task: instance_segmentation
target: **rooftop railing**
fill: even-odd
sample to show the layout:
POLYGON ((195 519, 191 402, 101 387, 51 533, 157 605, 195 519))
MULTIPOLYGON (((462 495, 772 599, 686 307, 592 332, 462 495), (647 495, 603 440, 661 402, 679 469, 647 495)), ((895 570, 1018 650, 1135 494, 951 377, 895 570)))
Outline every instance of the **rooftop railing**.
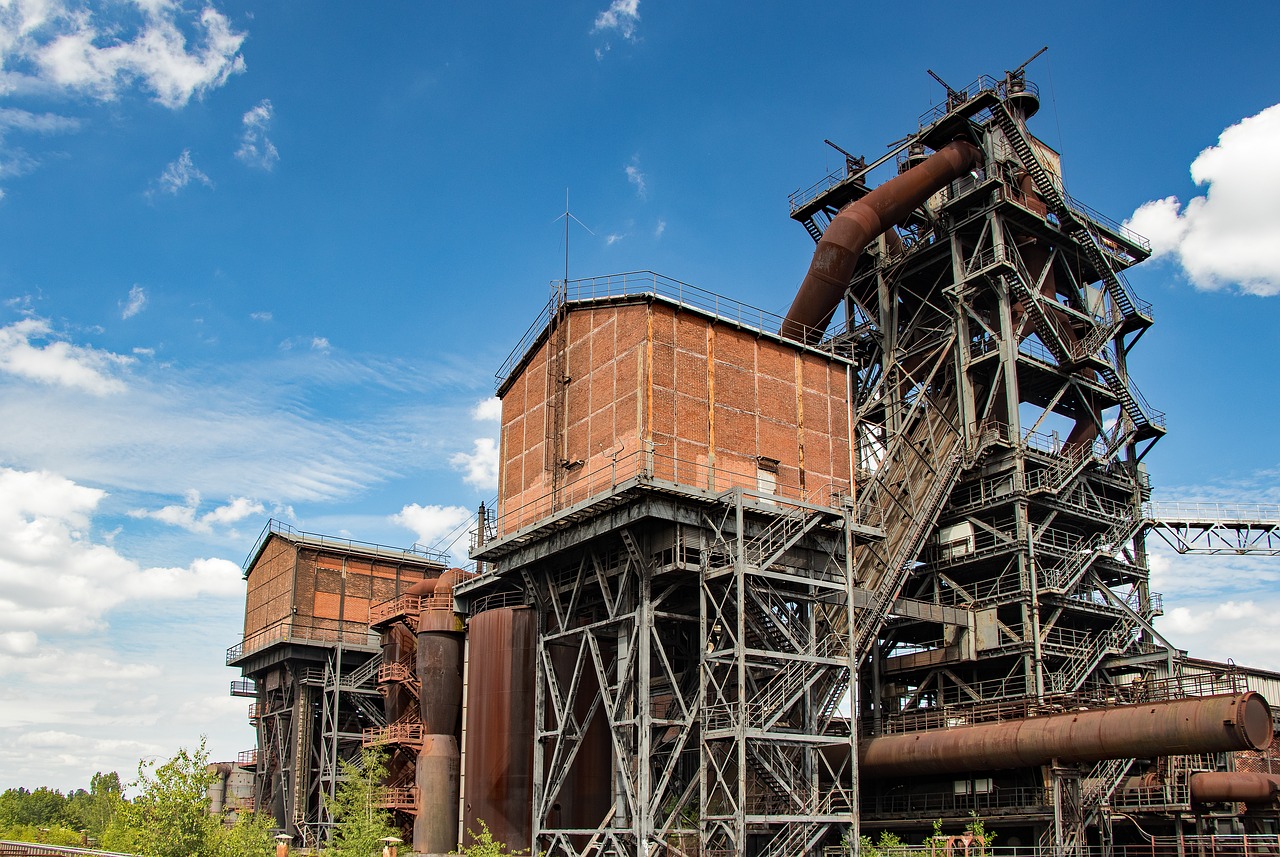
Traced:
MULTIPOLYGON (((553 282, 551 297, 496 373, 497 385, 502 386, 530 351, 562 307, 588 302, 632 298, 652 298, 697 311, 725 322, 757 332, 778 336, 784 317, 773 313, 651 271, 636 271, 588 278, 553 282)), ((817 333, 827 342, 838 337, 844 332, 844 324, 838 324, 817 333)), ((806 335, 812 329, 804 328, 806 335)))
POLYGON ((370 632, 367 623, 351 620, 337 620, 291 615, 277 621, 247 636, 238 643, 228 648, 225 662, 230 665, 247 656, 277 643, 290 642, 302 642, 328 644, 345 643, 375 647, 379 644, 377 635, 370 632))

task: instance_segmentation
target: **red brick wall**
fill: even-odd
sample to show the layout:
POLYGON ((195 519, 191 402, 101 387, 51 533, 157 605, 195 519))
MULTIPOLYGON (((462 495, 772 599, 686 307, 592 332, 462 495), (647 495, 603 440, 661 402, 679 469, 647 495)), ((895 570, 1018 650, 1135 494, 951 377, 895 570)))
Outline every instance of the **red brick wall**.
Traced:
POLYGON ((776 339, 661 302, 571 308, 564 333, 566 389, 558 427, 547 426, 556 386, 547 369, 552 342, 545 339, 503 390, 500 491, 501 532, 510 532, 609 487, 611 473, 621 481, 646 462, 645 451, 653 449, 653 477, 719 491, 737 485, 755 487, 759 456, 776 460, 779 492, 793 497, 836 482, 847 488, 849 476, 847 365, 776 339), (561 432, 561 457, 573 466, 561 470, 561 493, 552 504, 551 458, 545 442, 555 429, 561 432))

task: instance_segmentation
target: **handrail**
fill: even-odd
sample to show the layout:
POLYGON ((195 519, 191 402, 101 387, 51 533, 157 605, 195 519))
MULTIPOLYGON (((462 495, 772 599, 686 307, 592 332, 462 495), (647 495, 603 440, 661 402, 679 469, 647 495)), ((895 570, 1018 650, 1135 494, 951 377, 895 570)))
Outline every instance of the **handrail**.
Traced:
MULTIPOLYGON (((501 388, 563 307, 594 301, 633 298, 658 299, 709 315, 716 319, 756 332, 778 336, 784 317, 768 311, 652 271, 633 271, 551 283, 552 296, 496 372, 497 386, 501 388)), ((820 333, 828 342, 843 333, 845 325, 841 323, 820 333)), ((805 348, 803 337, 810 330, 806 328, 795 342, 805 348)))
POLYGON ((245 637, 238 643, 227 649, 226 663, 230 665, 244 657, 279 642, 299 641, 331 644, 340 642, 371 646, 377 646, 378 637, 370 631, 367 623, 354 620, 337 620, 289 615, 245 637))
POLYGON ((326 535, 299 530, 285 522, 271 517, 266 524, 242 565, 242 569, 247 576, 250 565, 269 536, 275 534, 287 537, 297 537, 327 547, 358 551, 371 551, 381 554, 398 555, 440 563, 448 563, 448 553, 433 550, 416 546, 409 548, 394 547, 356 540, 338 538, 326 535))
POLYGON ((1232 503, 1201 501, 1172 501, 1147 504, 1143 511, 1149 520, 1162 521, 1209 523, 1254 523, 1267 525, 1280 524, 1280 505, 1232 503))

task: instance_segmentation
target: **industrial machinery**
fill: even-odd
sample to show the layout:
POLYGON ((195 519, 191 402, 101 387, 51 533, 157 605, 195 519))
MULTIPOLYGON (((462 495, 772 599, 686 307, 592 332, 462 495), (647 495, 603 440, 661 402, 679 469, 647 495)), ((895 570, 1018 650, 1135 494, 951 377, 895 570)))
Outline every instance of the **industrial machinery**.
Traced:
POLYGON ((1276 521, 1153 514, 1144 458, 1167 428, 1128 376, 1129 354, 1154 320, 1123 274, 1151 253, 1145 240, 1067 195, 1057 154, 1028 130, 1040 99, 1023 66, 999 79, 981 77, 920 117, 918 128, 873 163, 847 154, 844 168, 791 198, 791 213, 818 245, 785 318, 647 271, 557 283, 552 298, 497 375, 502 417, 498 509, 482 518, 473 552, 479 574, 429 578, 373 611, 382 635, 386 725, 366 731, 366 742, 407 745, 417 784, 402 796, 420 853, 445 851, 484 822, 499 841, 545 854, 793 857, 849 849, 863 835, 890 831, 919 844, 935 827, 957 834, 978 815, 1018 854, 1070 854, 1142 844, 1149 853, 1185 853, 1193 838, 1222 833, 1280 835, 1271 707, 1280 677, 1187 658, 1153 627, 1162 599, 1150 590, 1145 537, 1153 528, 1187 549, 1222 547, 1229 534, 1269 552, 1276 521))

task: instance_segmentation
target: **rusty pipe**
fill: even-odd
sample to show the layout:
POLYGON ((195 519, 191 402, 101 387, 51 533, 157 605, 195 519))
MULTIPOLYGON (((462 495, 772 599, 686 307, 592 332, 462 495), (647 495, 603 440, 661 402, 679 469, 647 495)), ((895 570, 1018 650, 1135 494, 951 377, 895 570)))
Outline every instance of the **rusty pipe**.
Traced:
POLYGON ((1190 792, 1193 803, 1243 802, 1249 804, 1270 804, 1280 797, 1280 775, 1234 771, 1230 772, 1211 772, 1193 773, 1189 779, 1190 792))
POLYGON ((1065 763, 1259 749, 1269 746, 1272 734, 1271 710, 1264 697, 1254 692, 1240 693, 1082 711, 931 731, 872 737, 859 744, 860 773, 870 778, 994 770, 1045 765, 1055 760, 1065 763))
POLYGON ((813 344, 819 341, 848 286, 858 259, 870 242, 893 226, 905 220, 911 212, 952 181, 985 162, 981 149, 966 141, 956 140, 943 147, 921 163, 883 184, 839 212, 829 225, 818 244, 809 269, 781 326, 781 336, 813 344))

